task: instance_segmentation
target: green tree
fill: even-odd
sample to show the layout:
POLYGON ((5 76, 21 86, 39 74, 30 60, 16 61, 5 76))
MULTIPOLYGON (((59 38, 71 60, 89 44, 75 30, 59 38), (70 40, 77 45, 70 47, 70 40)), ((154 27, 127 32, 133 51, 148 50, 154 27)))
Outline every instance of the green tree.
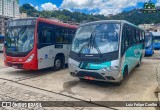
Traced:
POLYGON ((28 16, 33 17, 38 17, 39 15, 39 11, 37 11, 34 7, 29 4, 23 4, 20 8, 20 13, 24 13, 22 12, 27 13, 28 16))

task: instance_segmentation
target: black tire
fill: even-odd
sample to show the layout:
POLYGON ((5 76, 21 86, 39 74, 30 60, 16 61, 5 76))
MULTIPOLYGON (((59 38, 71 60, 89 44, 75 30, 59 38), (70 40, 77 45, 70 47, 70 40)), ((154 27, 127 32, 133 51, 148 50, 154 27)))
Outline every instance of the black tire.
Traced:
POLYGON ((115 86, 121 86, 123 82, 123 79, 122 81, 115 83, 115 86))
POLYGON ((81 81, 86 81, 86 79, 80 78, 78 79, 81 81))
POLYGON ((54 70, 58 71, 59 70, 62 68, 63 64, 63 60, 61 59, 64 59, 60 57, 56 57, 54 63, 54 70))
POLYGON ((120 82, 116 82, 115 85, 116 86, 121 86, 123 82, 124 78, 124 76, 122 76, 122 78, 120 82))

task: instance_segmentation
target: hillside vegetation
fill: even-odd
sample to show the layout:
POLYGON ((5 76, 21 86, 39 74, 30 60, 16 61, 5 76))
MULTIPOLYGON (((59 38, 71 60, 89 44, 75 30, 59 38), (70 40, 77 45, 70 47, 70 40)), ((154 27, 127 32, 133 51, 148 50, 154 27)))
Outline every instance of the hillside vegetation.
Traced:
POLYGON ((71 12, 67 10, 63 10, 49 11, 39 11, 37 10, 29 4, 24 4, 20 7, 20 11, 21 13, 23 12, 28 13, 26 14, 30 17, 40 17, 49 18, 53 17, 61 20, 65 22, 66 21, 74 21, 79 23, 84 21, 87 22, 101 20, 111 20, 109 19, 118 20, 126 20, 137 25, 141 24, 145 24, 156 23, 154 24, 160 23, 160 13, 146 13, 148 14, 142 13, 136 9, 134 9, 130 11, 123 12, 113 16, 108 17, 103 15, 97 15, 87 14, 79 12, 71 12))

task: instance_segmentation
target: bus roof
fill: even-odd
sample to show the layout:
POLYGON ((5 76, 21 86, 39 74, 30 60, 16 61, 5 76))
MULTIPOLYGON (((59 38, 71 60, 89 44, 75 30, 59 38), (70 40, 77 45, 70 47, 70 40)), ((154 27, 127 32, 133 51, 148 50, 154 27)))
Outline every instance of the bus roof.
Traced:
POLYGON ((77 29, 78 27, 79 26, 72 25, 65 23, 60 22, 53 20, 51 20, 43 18, 37 18, 37 20, 43 22, 51 24, 53 24, 64 27, 77 29))
POLYGON ((91 25, 92 24, 105 23, 116 23, 127 24, 137 28, 141 30, 145 31, 145 30, 129 22, 125 20, 101 20, 99 21, 91 22, 82 24, 79 26, 91 25))
POLYGON ((10 19, 10 21, 14 20, 12 21, 17 20, 25 20, 30 19, 28 20, 33 19, 34 19, 38 21, 45 22, 46 23, 53 24, 64 27, 77 29, 78 27, 79 26, 72 25, 65 23, 60 22, 53 20, 51 20, 44 18, 37 17, 39 18, 35 17, 31 17, 27 18, 20 18, 16 19, 18 18, 14 19, 10 19))

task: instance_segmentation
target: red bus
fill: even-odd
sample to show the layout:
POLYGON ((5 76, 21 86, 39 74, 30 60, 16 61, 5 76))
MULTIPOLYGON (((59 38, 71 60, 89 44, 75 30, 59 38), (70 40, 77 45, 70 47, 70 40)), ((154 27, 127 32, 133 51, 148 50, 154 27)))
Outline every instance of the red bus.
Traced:
POLYGON ((42 18, 28 18, 24 19, 16 19, 10 20, 6 29, 5 41, 4 46, 4 62, 6 66, 11 67, 18 69, 31 70, 35 70, 53 67, 57 70, 61 69, 64 65, 68 63, 69 52, 71 43, 76 31, 77 27, 78 26, 70 25, 68 24, 55 21, 42 18))

